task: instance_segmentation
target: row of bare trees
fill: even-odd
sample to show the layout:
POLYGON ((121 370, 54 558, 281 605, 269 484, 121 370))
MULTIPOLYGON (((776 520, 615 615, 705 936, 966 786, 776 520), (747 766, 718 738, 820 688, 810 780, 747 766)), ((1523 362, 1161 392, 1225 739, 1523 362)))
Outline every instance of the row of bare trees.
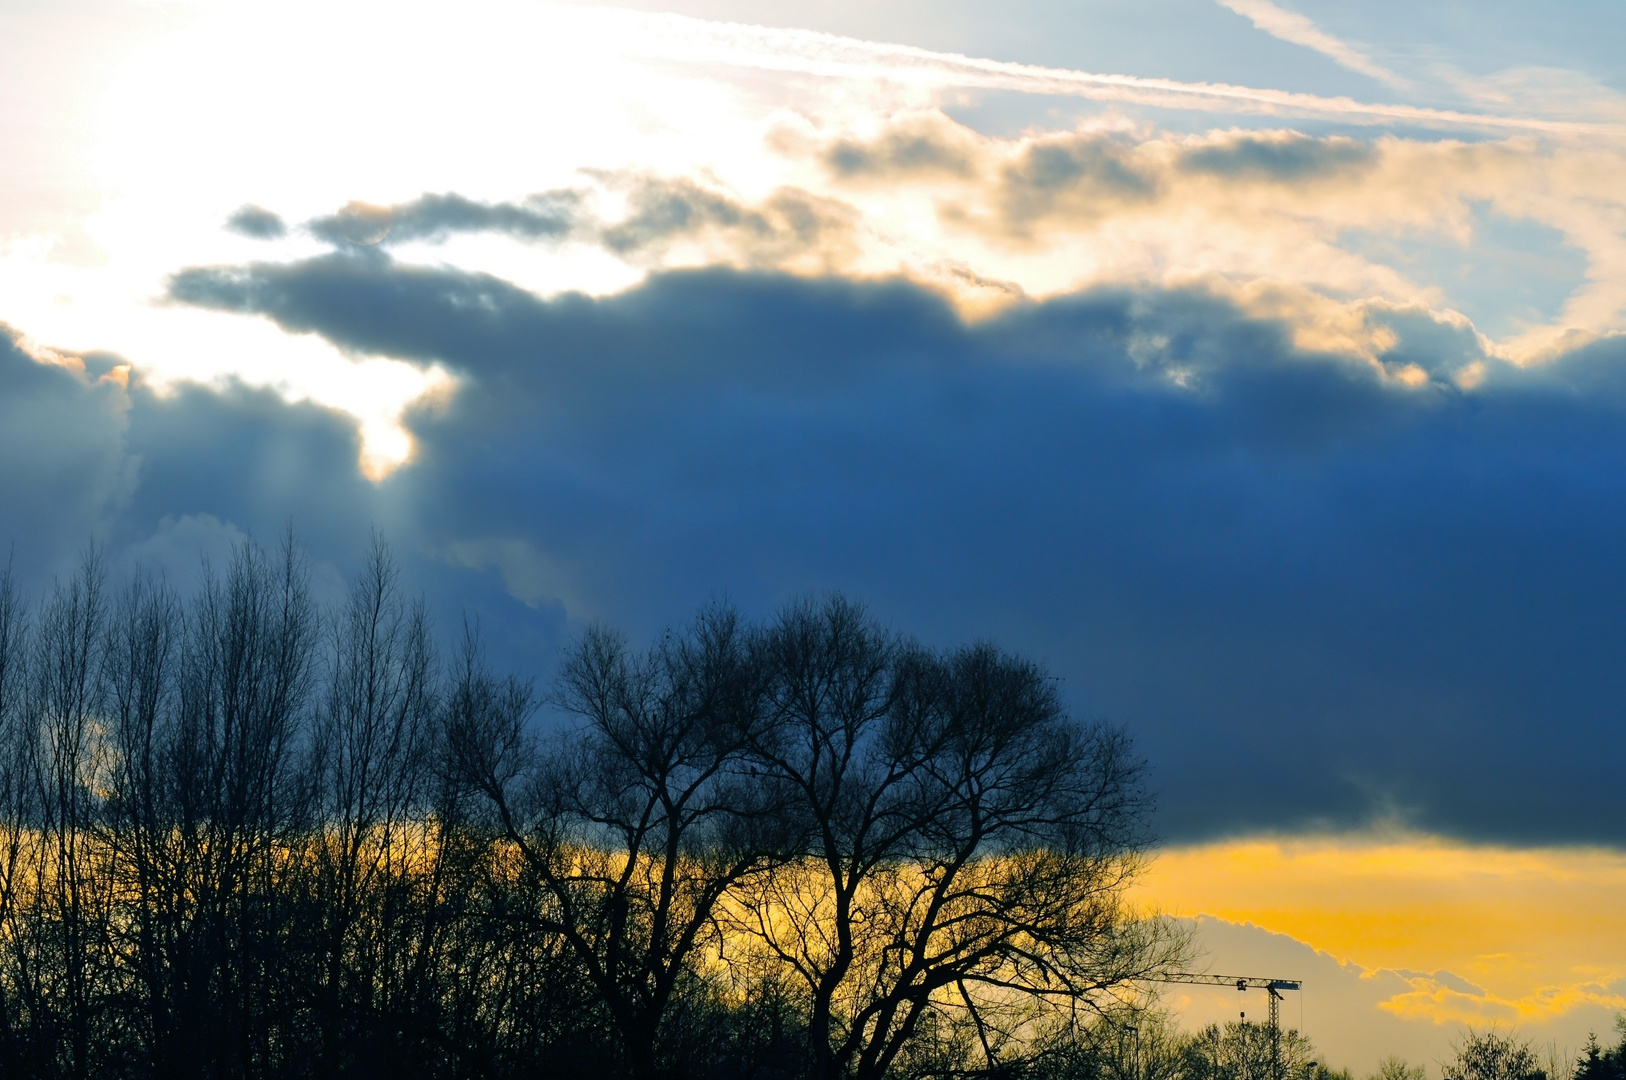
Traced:
POLYGON ((140 575, 113 587, 95 554, 33 606, 0 577, 0 1074, 8 1076, 738 1076, 836 1078, 1014 1073, 1039 1065, 1079 1014, 1109 1006, 1137 978, 1183 959, 1180 938, 1124 908, 1123 888, 1138 868, 1149 808, 1139 764, 1121 730, 1071 721, 1041 669, 986 645, 932 652, 888 631, 842 597, 794 604, 763 624, 718 605, 641 651, 610 629, 591 629, 565 652, 549 693, 488 670, 473 635, 442 657, 422 605, 408 599, 381 543, 337 611, 312 602, 304 561, 290 539, 274 556, 248 545, 187 595, 140 575))

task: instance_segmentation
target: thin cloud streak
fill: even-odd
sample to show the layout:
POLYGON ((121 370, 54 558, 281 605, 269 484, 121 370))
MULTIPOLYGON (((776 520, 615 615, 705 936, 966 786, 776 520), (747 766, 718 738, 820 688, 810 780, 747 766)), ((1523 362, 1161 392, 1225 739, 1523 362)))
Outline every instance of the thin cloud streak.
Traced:
POLYGON ((1401 123, 1436 129, 1540 132, 1552 136, 1626 137, 1626 125, 1468 112, 1396 103, 1377 103, 1265 88, 1078 71, 944 53, 911 46, 874 42, 821 32, 709 21, 686 16, 613 10, 602 16, 620 22, 627 54, 666 61, 728 65, 846 79, 879 79, 933 89, 967 88, 1082 97, 1095 100, 1204 111, 1335 119, 1362 125, 1401 123))
POLYGON ((1345 68, 1370 77, 1392 87, 1400 88, 1406 86, 1406 80, 1378 64, 1348 44, 1323 31, 1304 15, 1286 10, 1267 0, 1216 0, 1224 7, 1250 20, 1257 29, 1283 41, 1313 50, 1326 56, 1345 68))

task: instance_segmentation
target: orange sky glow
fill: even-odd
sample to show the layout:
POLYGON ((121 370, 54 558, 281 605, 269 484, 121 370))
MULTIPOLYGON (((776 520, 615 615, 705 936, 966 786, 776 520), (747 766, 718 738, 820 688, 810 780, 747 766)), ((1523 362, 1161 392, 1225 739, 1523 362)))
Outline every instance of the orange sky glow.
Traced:
MULTIPOLYGON (((1611 1012, 1626 1010, 1626 853, 1601 849, 1573 848, 1521 849, 1468 845, 1432 837, 1402 834, 1344 838, 1255 838, 1165 849, 1155 857, 1135 893, 1139 902, 1177 916, 1199 918, 1199 941, 1211 936, 1219 920, 1284 935, 1335 959, 1369 1000, 1363 1004, 1410 1024, 1432 1027, 1446 1040, 1464 1024, 1516 1026, 1542 1039, 1572 1046, 1611 1012)), ((1316 994, 1316 978, 1299 971, 1231 972, 1307 979, 1306 994, 1316 994)), ((1291 1021, 1295 1015, 1291 1002, 1283 1013, 1291 1021)))

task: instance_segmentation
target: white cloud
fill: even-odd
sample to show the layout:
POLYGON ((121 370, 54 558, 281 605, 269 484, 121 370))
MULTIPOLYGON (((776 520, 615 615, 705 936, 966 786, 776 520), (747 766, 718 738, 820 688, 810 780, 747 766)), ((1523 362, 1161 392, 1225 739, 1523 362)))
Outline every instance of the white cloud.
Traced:
MULTIPOLYGON (((345 412, 359 425, 368 472, 379 477, 413 453, 399 418, 412 403, 446 391, 456 373, 351 352, 262 323, 161 302, 169 275, 184 267, 309 258, 325 248, 297 223, 355 200, 391 204, 438 192, 497 202, 617 174, 698 179, 772 224, 816 205, 853 218, 800 262, 733 229, 694 230, 659 254, 660 267, 718 262, 864 275, 903 273, 944 284, 970 309, 1107 281, 1223 281, 1253 296, 1282 296, 1281 283, 1340 303, 1449 303, 1438 283, 1357 251, 1343 238, 1361 230, 1457 241, 1471 232, 1470 202, 1490 202, 1506 218, 1544 222, 1586 255, 1588 277, 1563 311, 1507 347, 1509 355, 1538 355, 1567 332, 1611 333, 1626 310, 1626 247, 1617 224, 1626 114, 1566 107, 1586 86, 1549 77, 1546 96, 1481 94, 1485 113, 1458 112, 1245 87, 1040 67, 818 33, 619 10, 481 0, 450 22, 433 4, 208 4, 119 63, 96 119, 76 135, 97 167, 79 179, 101 208, 64 233, 49 221, 0 240, 1 317, 67 351, 117 351, 152 385, 234 378, 345 412), (1080 184, 1046 187, 1028 239, 1013 238, 999 172, 1028 153, 1076 150, 1083 128, 999 141, 941 123, 960 165, 867 184, 763 138, 798 126, 807 147, 873 137, 898 116, 921 114, 966 89, 1076 96, 1108 103, 1090 129, 1123 141, 1123 166, 1157 178, 1155 196, 1112 199, 1080 184), (1298 116, 1546 135, 1473 144, 1375 139, 1369 173, 1291 183, 1171 170, 1170 161, 1192 148, 1116 112, 1136 103, 1229 114, 1298 116), (292 226, 285 237, 255 241, 222 227, 248 201, 272 209, 292 226), (794 204, 772 200, 791 187, 811 194, 794 204), (87 257, 63 261, 74 240, 87 257)), ((484 271, 541 294, 614 292, 636 283, 656 259, 574 240, 548 248, 485 234, 394 248, 398 261, 484 271)), ((1369 354, 1366 315, 1352 309, 1297 320, 1327 341, 1332 326, 1355 354, 1369 354)), ((1320 35, 1309 22, 1258 0, 1227 0, 1272 25, 1320 35)), ((1361 55, 1321 34, 1317 46, 1361 55)), ((1222 130, 1197 140, 1236 141, 1222 130)))

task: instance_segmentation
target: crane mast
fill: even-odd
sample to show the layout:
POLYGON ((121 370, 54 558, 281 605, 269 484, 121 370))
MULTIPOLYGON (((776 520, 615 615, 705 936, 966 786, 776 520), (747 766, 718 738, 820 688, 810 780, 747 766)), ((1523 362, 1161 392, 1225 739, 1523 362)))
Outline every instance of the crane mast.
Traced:
POLYGON ((1268 1028, 1271 1056, 1269 1080, 1284 1080, 1280 1051, 1280 1034, 1279 1007, 1282 999, 1281 990, 1301 991, 1301 980, 1294 980, 1175 972, 1149 977, 1144 981, 1167 983, 1234 987, 1238 992, 1250 989, 1262 989, 1266 991, 1268 1004, 1268 1028))

